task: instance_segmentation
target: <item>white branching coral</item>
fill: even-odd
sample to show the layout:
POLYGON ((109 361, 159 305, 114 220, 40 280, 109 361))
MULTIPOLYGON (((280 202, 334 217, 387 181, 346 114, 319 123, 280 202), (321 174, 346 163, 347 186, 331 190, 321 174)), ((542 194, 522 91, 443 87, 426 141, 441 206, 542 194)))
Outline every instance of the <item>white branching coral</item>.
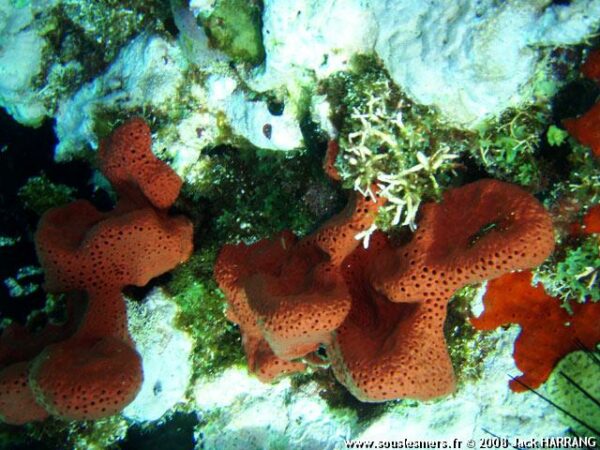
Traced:
POLYGON ((451 161, 457 159, 458 155, 451 152, 451 150, 447 145, 443 145, 431 155, 429 157, 420 151, 416 151, 416 157, 419 162, 413 166, 399 173, 391 175, 383 173, 378 174, 378 185, 380 188, 380 194, 389 199, 389 206, 383 207, 393 211, 392 225, 409 225, 414 231, 415 227, 415 219, 421 199, 417 190, 412 189, 410 182, 414 180, 414 177, 409 175, 415 175, 427 178, 436 191, 441 189, 435 177, 436 172, 448 168, 452 167, 451 161), (402 198, 397 194, 405 194, 402 198), (403 216, 404 220, 400 223, 403 216))
MULTIPOLYGON (((380 211, 377 225, 384 229, 398 225, 408 225, 412 229, 416 229, 416 214, 422 200, 434 198, 444 189, 439 178, 453 169, 461 149, 460 145, 451 146, 435 136, 436 118, 434 112, 427 108, 414 105, 397 91, 384 74, 379 74, 369 84, 367 90, 364 81, 358 81, 354 87, 351 75, 344 80, 350 85, 346 98, 349 113, 340 134, 341 148, 340 174, 345 183, 366 196, 374 198, 373 186, 377 186, 379 195, 387 198, 388 202, 380 211)), ((367 246, 369 237, 376 228, 372 228, 357 235, 367 246)))

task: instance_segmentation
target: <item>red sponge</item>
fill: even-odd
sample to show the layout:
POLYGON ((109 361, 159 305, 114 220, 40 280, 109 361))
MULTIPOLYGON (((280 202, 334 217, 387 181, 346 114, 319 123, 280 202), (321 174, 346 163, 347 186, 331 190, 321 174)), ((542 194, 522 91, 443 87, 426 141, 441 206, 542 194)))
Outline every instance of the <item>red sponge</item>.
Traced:
POLYGON ((572 118, 563 120, 563 123, 568 132, 579 142, 582 144, 590 147, 595 157, 600 157, 600 102, 597 103, 589 110, 581 116, 575 119, 572 118))
POLYGON ((172 169, 153 154, 151 148, 151 135, 149 127, 140 117, 130 120, 113 132, 111 136, 101 142, 99 153, 100 168, 102 172, 109 180, 116 191, 123 197, 137 203, 142 200, 148 200, 157 208, 162 209, 170 207, 179 195, 182 181, 172 169))
POLYGON ((185 217, 170 217, 165 210, 171 205, 179 193, 181 181, 169 166, 157 159, 151 152, 150 131, 141 119, 134 119, 118 129, 101 144, 99 165, 120 196, 117 206, 111 212, 99 212, 89 202, 79 201, 48 211, 40 221, 35 239, 39 259, 46 272, 46 290, 53 292, 85 292, 85 299, 77 299, 86 307, 74 308, 71 296, 69 312, 74 313, 62 328, 50 327, 40 333, 32 334, 20 326, 11 327, 0 340, 0 364, 12 364, 0 372, 0 415, 17 424, 45 417, 39 410, 70 420, 96 419, 117 413, 133 399, 139 390, 143 376, 140 356, 133 347, 127 328, 127 314, 121 291, 125 285, 145 285, 150 279, 171 269, 188 258, 192 251, 192 225, 185 217), (26 360, 32 361, 28 382, 23 368, 27 366, 26 360), (21 350, 16 343, 19 338, 24 340, 21 350), (34 391, 36 404, 29 388, 34 391))
POLYGON ((28 362, 20 362, 7 367, 0 371, 0 420, 13 425, 21 425, 33 421, 42 420, 49 416, 46 410, 37 403, 28 383, 28 362))
POLYGON ((526 385, 532 388, 536 388, 546 381, 556 365, 565 355, 580 348, 581 343, 588 348, 594 348, 600 340, 600 303, 572 304, 573 316, 560 306, 560 301, 546 294, 543 287, 531 285, 532 275, 530 271, 508 274, 489 282, 484 299, 484 311, 480 316, 471 320, 472 324, 479 330, 491 330, 505 324, 513 323, 521 325, 521 331, 514 344, 514 357, 516 365, 524 374, 509 383, 514 392, 523 392, 527 390, 526 385))
POLYGON ((114 338, 108 337, 100 340, 71 340, 49 346, 36 359, 31 368, 30 383, 38 401, 50 413, 62 418, 72 420, 92 420, 118 413, 134 399, 141 386, 142 380, 142 365, 140 355, 126 343, 114 338))

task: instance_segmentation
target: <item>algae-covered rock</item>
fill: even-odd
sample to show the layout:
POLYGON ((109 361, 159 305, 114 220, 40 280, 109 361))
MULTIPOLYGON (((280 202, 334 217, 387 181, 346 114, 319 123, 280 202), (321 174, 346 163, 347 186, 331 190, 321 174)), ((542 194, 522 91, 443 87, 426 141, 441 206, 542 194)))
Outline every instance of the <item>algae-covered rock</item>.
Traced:
POLYGON ((477 127, 477 140, 469 149, 472 157, 482 169, 495 178, 521 185, 535 191, 539 190, 541 185, 543 168, 536 157, 544 130, 550 121, 550 113, 546 105, 542 107, 530 105, 521 109, 508 109, 500 116, 484 122, 477 127))
POLYGON ((226 118, 233 133, 247 139, 254 147, 273 150, 291 150, 301 148, 303 143, 300 125, 291 108, 285 108, 280 112, 274 113, 270 111, 267 101, 253 100, 238 88, 236 81, 232 77, 212 76, 207 80, 208 98, 209 106, 222 112, 226 118))
POLYGON ((181 105, 181 99, 178 94, 187 81, 185 77, 186 61, 181 55, 181 50, 171 41, 157 35, 141 34, 123 48, 116 59, 103 74, 81 88, 75 95, 61 100, 56 120, 56 132, 59 142, 55 151, 55 159, 60 160, 68 160, 80 154, 88 148, 97 148, 100 136, 98 130, 112 130, 117 120, 145 111, 152 111, 155 116, 166 116, 177 113, 181 105), (102 124, 107 120, 110 124, 102 124))
POLYGON ((260 0, 249 1, 245 0, 217 0, 214 5, 210 14, 203 22, 211 44, 224 52, 235 60, 249 63, 255 65, 259 64, 263 61, 265 53, 262 41, 261 30, 262 24, 261 20, 262 6, 260 0))
POLYGON ((38 176, 30 178, 18 191, 18 196, 25 207, 36 214, 41 216, 45 211, 53 207, 60 206, 73 201, 75 190, 68 186, 61 184, 54 183, 43 173, 38 176))
POLYGON ((238 332, 232 324, 225 318, 225 303, 223 295, 212 278, 212 269, 216 255, 216 248, 204 248, 193 255, 186 263, 181 265, 173 271, 171 281, 167 286, 167 290, 173 297, 178 306, 178 314, 176 320, 177 326, 188 332, 193 340, 193 352, 191 356, 193 364, 194 376, 213 376, 228 367, 242 361, 243 353, 238 332))
POLYGON ((379 210, 377 226, 386 231, 395 225, 408 225, 416 229, 416 215, 422 201, 437 199, 448 185, 449 177, 461 152, 466 148, 464 135, 444 122, 434 110, 415 104, 394 85, 379 59, 373 56, 361 55, 352 59, 352 71, 336 73, 323 81, 321 87, 332 107, 332 121, 339 131, 340 154, 335 162, 344 187, 356 189, 363 194, 373 197, 372 186, 377 183, 380 195, 390 200, 379 210))

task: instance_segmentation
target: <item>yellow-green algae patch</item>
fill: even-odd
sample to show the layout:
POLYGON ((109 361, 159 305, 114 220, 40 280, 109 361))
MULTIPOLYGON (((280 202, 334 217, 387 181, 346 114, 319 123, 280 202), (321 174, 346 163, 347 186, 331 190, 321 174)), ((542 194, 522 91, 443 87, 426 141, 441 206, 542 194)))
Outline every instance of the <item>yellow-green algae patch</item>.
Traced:
POLYGON ((53 207, 64 205, 74 200, 75 189, 62 184, 54 183, 48 178, 46 174, 42 172, 39 176, 29 178, 25 184, 18 190, 18 198, 23 204, 25 208, 40 216, 47 210, 53 207))
MULTIPOLYGON (((600 430, 600 408, 594 399, 600 399, 600 363, 598 351, 590 348, 590 352, 584 351, 573 352, 561 360, 557 365, 543 388, 545 395, 558 406, 596 430, 600 430)), ((598 438, 590 429, 566 414, 560 415, 564 421, 578 436, 590 436, 598 438)))
POLYGON ((258 65, 264 60, 265 54, 262 39, 262 2, 245 0, 217 0, 211 14, 203 22, 210 43, 237 61, 258 65))

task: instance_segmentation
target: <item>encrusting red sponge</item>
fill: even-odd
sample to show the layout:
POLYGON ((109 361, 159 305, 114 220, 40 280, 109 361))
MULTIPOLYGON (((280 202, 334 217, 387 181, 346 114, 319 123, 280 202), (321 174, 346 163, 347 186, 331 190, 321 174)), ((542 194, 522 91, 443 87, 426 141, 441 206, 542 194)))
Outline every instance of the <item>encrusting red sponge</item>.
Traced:
MULTIPOLYGON (((563 124, 567 130, 576 140, 582 144, 590 147, 594 156, 600 159, 600 101, 589 110, 578 118, 571 118, 563 120, 563 124)), ((582 74, 588 78, 600 83, 600 48, 590 53, 581 68, 582 74)))
POLYGON ((600 158, 600 102, 597 103, 589 110, 581 116, 575 119, 565 119, 563 123, 568 132, 579 142, 582 144, 590 147, 595 157, 600 158))
POLYGON ((581 71, 584 76, 595 81, 600 82, 600 49, 597 49, 590 52, 584 63, 581 68, 581 71))
POLYGON ((0 371, 0 420, 13 425, 22 425, 29 422, 43 420, 47 418, 49 414, 42 406, 37 403, 33 393, 28 382, 29 362, 20 362, 6 367, 0 371))
POLYGON ((523 392, 531 388, 536 388, 546 381, 558 362, 570 352, 580 349, 581 344, 588 348, 594 348, 600 340, 600 303, 572 304, 573 314, 571 315, 561 307, 559 300, 547 295, 542 286, 531 286, 532 274, 528 271, 508 274, 489 282, 484 299, 484 311, 479 317, 470 319, 473 326, 480 330, 492 330, 507 324, 520 324, 521 331, 514 344, 514 359, 517 367, 523 374, 510 382, 510 389, 516 392, 523 392))
MULTIPOLYGON (((23 404, 15 405, 15 392, 0 389, 0 416, 10 423, 23 423, 41 418, 40 407, 48 413, 69 420, 91 420, 111 415, 120 411, 135 398, 143 380, 141 358, 133 346, 127 330, 127 318, 125 304, 121 291, 125 285, 145 285, 150 279, 167 271, 189 258, 192 251, 192 224, 184 216, 172 217, 166 212, 178 195, 182 182, 172 169, 152 155, 150 130, 141 119, 133 119, 121 126, 108 138, 101 143, 99 155, 101 170, 112 183, 119 197, 117 205, 111 212, 99 212, 88 201, 77 201, 65 206, 51 209, 41 218, 35 238, 37 253, 45 273, 45 288, 50 292, 86 292, 86 309, 76 314, 79 319, 74 325, 72 317, 64 333, 55 327, 32 336, 15 325, 6 337, 0 338, 0 364, 18 364, 21 371, 26 363, 28 389, 37 403, 29 416, 15 414, 23 404), (14 348, 17 337, 29 338, 28 352, 19 352, 14 348), (46 344, 38 337, 48 337, 46 344)), ((0 386, 4 386, 14 373, 8 365, 0 374, 0 386)), ((79 308, 69 308, 71 313, 79 308)))
POLYGON ((419 303, 393 303, 384 295, 373 289, 368 278, 368 268, 375 263, 383 251, 392 247, 383 233, 375 233, 371 238, 369 249, 358 248, 344 261, 343 270, 352 298, 352 307, 344 322, 333 334, 331 345, 326 348, 335 376, 358 400, 370 402, 384 401, 397 398, 430 399, 450 393, 455 389, 453 370, 446 348, 442 325, 445 318, 445 304, 433 307, 419 303))
POLYGON ((256 315, 249 305, 247 296, 242 286, 243 280, 259 272, 275 273, 286 252, 296 241, 295 235, 288 232, 284 232, 270 240, 262 240, 250 246, 243 244, 224 246, 221 250, 214 269, 214 276, 227 298, 228 306, 226 314, 229 320, 239 325, 242 336, 242 341, 249 369, 263 381, 269 381, 281 375, 303 370, 306 366, 301 362, 284 360, 276 355, 266 341, 258 324, 256 315))
POLYGON ((64 419, 73 420, 92 420, 118 413, 134 399, 142 382, 142 371, 141 358, 134 348, 120 339, 112 337, 106 337, 98 340, 73 339, 49 346, 34 360, 30 368, 30 384, 38 403, 51 414, 64 419))
POLYGON ((441 204, 429 203, 422 206, 418 229, 409 245, 381 255, 372 267, 370 277, 374 287, 394 302, 431 301, 436 298, 447 297, 455 290, 467 284, 494 278, 507 272, 534 267, 540 264, 554 250, 554 236, 551 218, 542 205, 530 194, 513 184, 487 179, 446 191, 441 204))

